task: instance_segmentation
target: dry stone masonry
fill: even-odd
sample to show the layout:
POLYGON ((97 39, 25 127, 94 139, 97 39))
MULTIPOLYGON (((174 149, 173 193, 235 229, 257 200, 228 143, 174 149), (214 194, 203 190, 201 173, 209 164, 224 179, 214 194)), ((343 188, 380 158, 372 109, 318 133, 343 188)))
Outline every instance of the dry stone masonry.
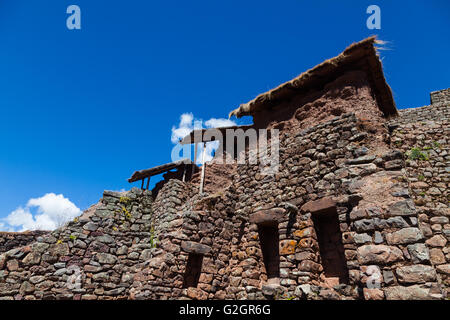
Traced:
MULTIPOLYGON (((361 300, 448 299, 450 282, 449 137, 450 104, 448 90, 431 93, 431 106, 397 111, 373 46, 375 39, 369 38, 347 48, 343 53, 271 92, 234 111, 237 116, 248 114, 254 115, 256 129, 275 128, 280 129, 278 173, 271 175, 262 175, 260 165, 240 164, 224 168, 213 162, 206 166, 206 192, 199 194, 198 173, 190 180, 183 181, 175 176, 165 180, 153 191, 134 188, 126 192, 105 191, 100 202, 60 229, 50 232, 0 234, 0 300, 65 299, 86 300, 135 299, 258 299, 361 300), (221 184, 213 179, 218 174, 221 184), (271 110, 277 110, 272 119, 271 110)), ((258 151, 249 147, 249 153, 258 151)))
MULTIPOLYGON (((450 281, 450 246, 449 242, 450 236, 449 182, 450 170, 449 160, 450 112, 450 98, 425 107, 401 110, 401 116, 389 123, 392 132, 391 144, 402 151, 405 155, 405 166, 403 170, 409 186, 411 198, 416 208, 418 225, 424 236, 428 252, 420 258, 416 256, 415 261, 428 261, 433 267, 439 280, 444 285, 448 297, 450 281)), ((431 101, 437 101, 432 97, 448 95, 448 89, 441 92, 431 92, 431 101)))
POLYGON ((25 246, 36 241, 38 237, 39 237, 49 232, 46 231, 29 231, 25 232, 20 232, 16 233, 12 232, 0 232, 0 254, 10 250, 18 247, 25 246))
POLYGON ((449 103, 450 101, 450 88, 447 89, 438 91, 436 91, 430 93, 430 97, 431 103, 432 105, 444 103, 449 103))

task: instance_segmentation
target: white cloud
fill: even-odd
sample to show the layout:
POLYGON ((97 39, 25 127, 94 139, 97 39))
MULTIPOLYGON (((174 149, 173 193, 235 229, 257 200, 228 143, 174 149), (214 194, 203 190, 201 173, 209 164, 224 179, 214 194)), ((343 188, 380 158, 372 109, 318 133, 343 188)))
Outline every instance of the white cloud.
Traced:
MULTIPOLYGON (((178 126, 172 126, 172 132, 171 139, 172 143, 177 144, 179 141, 181 139, 188 135, 192 130, 196 129, 200 129, 204 127, 202 119, 196 119, 192 113, 185 113, 180 116, 180 121, 178 126)), ((228 119, 222 118, 212 118, 204 122, 205 128, 217 128, 222 127, 233 126, 237 124, 233 121, 228 119)), ((210 161, 213 157, 213 153, 219 146, 219 141, 214 141, 206 144, 205 153, 205 161, 210 161)), ((198 149, 198 153, 197 164, 201 164, 202 160, 203 150, 203 146, 199 143, 198 149)))
POLYGON ((221 118, 217 119, 216 118, 212 118, 204 122, 207 128, 218 128, 222 127, 233 126, 237 124, 233 121, 228 119, 221 118))
POLYGON ((172 132, 171 141, 175 144, 179 142, 179 140, 183 138, 190 133, 193 129, 193 121, 194 117, 192 113, 185 113, 180 116, 180 122, 178 127, 173 126, 172 128, 172 132))
POLYGON ((57 195, 53 193, 48 193, 42 197, 30 199, 25 207, 19 207, 10 213, 7 217, 3 219, 4 223, 0 223, 0 228, 2 229, 6 228, 10 231, 41 230, 53 230, 63 225, 82 213, 80 209, 67 198, 66 198, 61 194, 57 195))

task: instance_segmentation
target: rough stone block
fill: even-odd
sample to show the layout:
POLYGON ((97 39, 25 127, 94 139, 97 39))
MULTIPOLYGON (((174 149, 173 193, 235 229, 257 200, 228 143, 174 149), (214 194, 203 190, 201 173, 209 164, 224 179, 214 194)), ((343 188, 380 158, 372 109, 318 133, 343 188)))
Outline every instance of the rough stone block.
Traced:
POLYGON ((409 228, 405 228, 398 231, 392 233, 386 234, 386 239, 388 244, 391 245, 405 244, 414 243, 423 239, 424 239, 424 237, 422 233, 418 228, 410 227, 409 228))
POLYGON ((407 199, 405 200, 399 201, 389 206, 388 210, 388 214, 391 216, 408 216, 415 215, 416 213, 415 206, 412 200, 411 199, 407 199))
POLYGON ((444 264, 446 265, 442 265, 436 266, 436 270, 440 273, 448 275, 450 275, 450 264, 444 264))
POLYGON ((359 263, 364 264, 387 264, 403 260, 403 253, 399 248, 390 246, 382 245, 364 245, 357 249, 359 263))
POLYGON ((294 254, 297 245, 297 241, 293 240, 282 240, 281 242, 280 240, 279 251, 281 255, 285 255, 294 254))
POLYGON ((446 238, 442 235, 436 235, 431 238, 427 240, 426 239, 426 244, 432 247, 443 247, 445 246, 447 242, 446 238))
POLYGON ((182 250, 189 253, 202 254, 204 255, 209 253, 211 251, 211 247, 203 244, 198 243, 191 241, 183 241, 182 240, 181 245, 182 250))
POLYGON ((417 263, 419 263, 428 262, 430 258, 428 249, 425 245, 421 243, 416 243, 418 244, 412 244, 407 246, 407 249, 411 257, 412 262, 417 263))
POLYGON ((441 249, 436 248, 432 248, 431 250, 430 248, 430 261, 431 261, 433 265, 437 265, 445 263, 446 261, 445 257, 441 249))
POLYGON ((310 201, 305 204, 300 209, 304 212, 309 212, 313 214, 319 214, 336 207, 336 202, 330 197, 326 197, 321 199, 313 201, 310 201))
POLYGON ((430 295, 430 289, 426 287, 418 285, 408 286, 410 287, 400 286, 396 286, 385 288, 384 290, 387 300, 429 300, 433 298, 430 295))
POLYGON ((419 265, 406 266, 400 267, 396 269, 397 278, 400 283, 406 283, 404 284, 413 283, 420 283, 431 282, 436 281, 436 272, 433 267, 425 265, 419 265))
POLYGON ((268 224, 279 223, 287 219, 288 218, 286 212, 287 211, 283 208, 274 208, 270 209, 258 211, 250 215, 249 222, 252 223, 259 225, 264 225, 268 224))
POLYGON ((380 289, 372 288, 374 289, 367 288, 363 288, 363 293, 365 301, 366 300, 383 300, 384 298, 384 292, 380 289))

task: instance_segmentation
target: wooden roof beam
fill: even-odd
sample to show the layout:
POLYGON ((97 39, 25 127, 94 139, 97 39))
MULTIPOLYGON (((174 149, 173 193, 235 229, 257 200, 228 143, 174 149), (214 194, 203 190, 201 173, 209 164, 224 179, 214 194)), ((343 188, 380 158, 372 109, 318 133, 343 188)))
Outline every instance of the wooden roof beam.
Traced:
POLYGON ((217 128, 203 129, 192 130, 189 134, 179 141, 181 145, 188 144, 208 142, 215 141, 217 137, 214 136, 215 130, 219 130, 224 138, 227 129, 237 130, 238 129, 243 129, 244 131, 254 126, 252 125, 243 125, 239 126, 237 125, 235 126, 221 127, 217 128))
POLYGON ((128 179, 129 184, 130 183, 141 180, 173 169, 185 166, 195 166, 195 165, 191 160, 186 158, 187 159, 183 159, 173 162, 158 166, 148 169, 137 171, 134 172, 132 176, 128 179))

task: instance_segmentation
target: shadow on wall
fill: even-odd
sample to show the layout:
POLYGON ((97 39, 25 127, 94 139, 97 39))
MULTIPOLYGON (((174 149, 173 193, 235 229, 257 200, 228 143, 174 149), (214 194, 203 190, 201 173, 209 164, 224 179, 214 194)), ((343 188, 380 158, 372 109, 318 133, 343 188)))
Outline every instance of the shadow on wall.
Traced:
POLYGON ((312 217, 318 240, 320 254, 325 277, 328 281, 332 282, 336 285, 340 283, 348 283, 348 274, 349 274, 344 253, 344 247, 342 241, 342 235, 340 230, 338 216, 336 207, 330 207, 312 217))
POLYGON ((280 266, 279 243, 279 237, 278 224, 275 222, 272 223, 258 226, 258 230, 263 259, 265 266, 268 280, 280 277, 280 266))

